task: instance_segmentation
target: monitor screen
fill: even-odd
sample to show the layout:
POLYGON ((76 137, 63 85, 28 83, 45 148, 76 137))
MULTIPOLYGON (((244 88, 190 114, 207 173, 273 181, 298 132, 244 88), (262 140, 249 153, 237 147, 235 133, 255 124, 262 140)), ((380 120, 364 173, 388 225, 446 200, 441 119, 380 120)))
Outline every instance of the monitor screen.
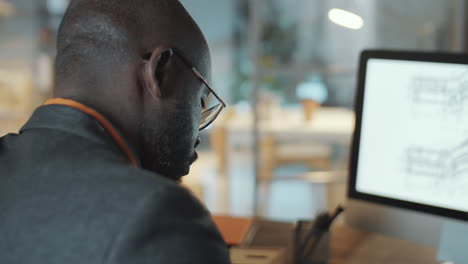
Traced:
POLYGON ((356 105, 357 115, 357 128, 355 134, 352 155, 350 196, 376 202, 462 219, 468 219, 468 63, 465 55, 393 52, 387 51, 367 51, 362 54, 356 105))

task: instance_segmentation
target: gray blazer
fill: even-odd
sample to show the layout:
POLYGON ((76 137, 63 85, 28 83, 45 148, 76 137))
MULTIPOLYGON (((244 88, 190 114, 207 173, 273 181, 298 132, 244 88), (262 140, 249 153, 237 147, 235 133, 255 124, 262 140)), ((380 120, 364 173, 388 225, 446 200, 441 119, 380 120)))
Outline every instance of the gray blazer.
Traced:
POLYGON ((210 218, 210 214, 188 191, 172 181, 147 171, 133 167, 111 138, 95 119, 77 110, 66 106, 51 105, 38 108, 18 135, 10 134, 0 139, 0 264, 72 264, 76 263, 91 264, 184 263, 229 263, 228 249, 210 218))

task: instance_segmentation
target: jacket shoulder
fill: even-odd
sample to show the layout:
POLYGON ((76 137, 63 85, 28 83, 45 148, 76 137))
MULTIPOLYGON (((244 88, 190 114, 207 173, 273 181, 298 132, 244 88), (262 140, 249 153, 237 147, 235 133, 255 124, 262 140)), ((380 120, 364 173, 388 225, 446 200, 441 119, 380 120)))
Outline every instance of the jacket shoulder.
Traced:
POLYGON ((107 263, 173 263, 178 264, 201 263, 226 264, 230 263, 228 248, 211 218, 210 214, 205 208, 188 190, 177 184, 169 184, 155 188, 152 192, 148 193, 136 204, 133 212, 121 229, 111 244, 109 252, 105 258, 107 263))

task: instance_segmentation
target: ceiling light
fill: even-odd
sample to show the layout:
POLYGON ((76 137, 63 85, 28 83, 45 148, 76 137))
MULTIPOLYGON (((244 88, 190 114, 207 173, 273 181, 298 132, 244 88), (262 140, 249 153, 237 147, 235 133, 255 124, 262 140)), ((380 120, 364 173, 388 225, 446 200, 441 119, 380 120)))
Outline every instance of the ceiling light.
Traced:
POLYGON ((364 22, 361 16, 345 10, 336 8, 334 8, 330 10, 328 14, 328 18, 333 22, 341 26, 352 29, 356 29, 354 30, 360 29, 364 26, 364 22))

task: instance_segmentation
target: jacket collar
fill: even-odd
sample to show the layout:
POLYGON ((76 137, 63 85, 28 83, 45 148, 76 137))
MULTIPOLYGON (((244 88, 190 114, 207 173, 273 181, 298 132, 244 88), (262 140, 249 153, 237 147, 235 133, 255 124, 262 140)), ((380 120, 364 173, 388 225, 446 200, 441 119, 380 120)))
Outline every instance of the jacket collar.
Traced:
POLYGON ((20 133, 28 130, 42 128, 58 130, 77 135, 99 142, 113 145, 118 147, 122 154, 124 154, 132 165, 136 167, 140 166, 139 161, 135 153, 121 135, 121 133, 106 119, 96 111, 73 100, 61 99, 51 99, 44 104, 46 105, 37 108, 27 123, 20 129, 20 133))

